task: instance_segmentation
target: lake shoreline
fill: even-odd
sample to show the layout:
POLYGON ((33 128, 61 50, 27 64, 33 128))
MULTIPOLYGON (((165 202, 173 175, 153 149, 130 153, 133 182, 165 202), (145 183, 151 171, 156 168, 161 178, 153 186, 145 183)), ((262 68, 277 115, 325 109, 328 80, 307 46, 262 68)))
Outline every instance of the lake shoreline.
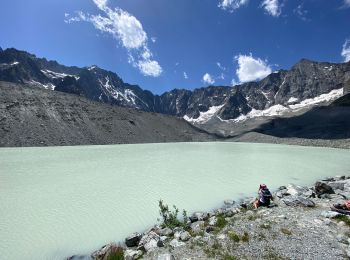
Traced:
POLYGON ((192 214, 187 224, 174 228, 162 227, 158 224, 143 233, 135 233, 131 235, 123 242, 109 244, 94 252, 89 256, 74 256, 67 258, 71 260, 82 259, 106 259, 117 251, 123 252, 125 259, 179 259, 186 257, 193 259, 252 259, 271 258, 275 259, 319 257, 325 259, 335 258, 340 259, 347 259, 350 255, 350 219, 330 210, 330 206, 350 198, 350 177, 337 176, 322 179, 310 187, 292 185, 282 186, 273 193, 275 207, 252 210, 251 204, 255 198, 248 198, 237 202, 230 200, 226 200, 223 206, 211 212, 197 212, 192 214))

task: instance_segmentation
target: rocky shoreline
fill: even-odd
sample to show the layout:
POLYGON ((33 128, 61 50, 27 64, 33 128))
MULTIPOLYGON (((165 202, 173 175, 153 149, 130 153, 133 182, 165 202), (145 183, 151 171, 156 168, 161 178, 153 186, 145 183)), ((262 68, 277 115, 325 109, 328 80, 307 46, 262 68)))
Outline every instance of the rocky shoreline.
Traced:
POLYGON ((124 243, 111 243, 94 252, 90 256, 77 255, 66 258, 70 260, 94 259, 98 260, 117 259, 147 259, 152 260, 197 259, 223 259, 227 260, 238 259, 350 259, 350 217, 329 210, 332 204, 341 203, 350 198, 350 176, 337 176, 323 179, 317 182, 312 187, 298 186, 291 184, 281 187, 273 193, 274 201, 270 208, 262 207, 254 211, 252 203, 256 198, 249 198, 236 202, 232 200, 225 200, 223 206, 211 212, 195 212, 188 219, 185 215, 185 223, 179 221, 173 226, 158 224, 143 233, 135 233, 126 238, 124 243))

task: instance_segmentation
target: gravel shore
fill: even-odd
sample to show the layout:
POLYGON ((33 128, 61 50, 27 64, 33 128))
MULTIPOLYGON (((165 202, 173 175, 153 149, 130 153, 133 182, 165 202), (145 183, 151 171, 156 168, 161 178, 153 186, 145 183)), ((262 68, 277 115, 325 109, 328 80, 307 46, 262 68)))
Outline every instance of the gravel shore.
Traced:
POLYGON ((236 202, 232 200, 225 200, 223 206, 211 212, 194 212, 184 224, 180 222, 175 226, 169 226, 162 224, 158 224, 143 233, 135 233, 126 238, 124 243, 115 243, 109 244, 96 251, 90 256, 73 256, 67 259, 75 260, 80 259, 110 259, 117 254, 123 259, 171 260, 178 259, 223 259, 227 260, 240 259, 350 259, 350 217, 330 210, 330 206, 337 203, 342 203, 350 198, 350 177, 338 176, 324 179, 317 182, 311 187, 298 186, 291 184, 281 187, 273 193, 274 197, 273 204, 269 207, 252 208, 252 203, 255 198, 249 198, 236 202))

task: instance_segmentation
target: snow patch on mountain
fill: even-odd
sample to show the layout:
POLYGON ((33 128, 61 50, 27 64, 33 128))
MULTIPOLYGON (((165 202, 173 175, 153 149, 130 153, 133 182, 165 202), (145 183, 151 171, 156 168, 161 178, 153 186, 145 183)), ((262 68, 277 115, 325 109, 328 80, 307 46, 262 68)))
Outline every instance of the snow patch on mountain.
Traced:
POLYGON ((201 124, 205 123, 211 119, 224 105, 223 103, 223 105, 215 106, 210 107, 207 112, 200 112, 200 114, 198 118, 189 118, 186 114, 183 118, 187 121, 193 123, 197 123, 201 124))
POLYGON ((38 87, 50 90, 53 90, 57 87, 51 83, 44 84, 34 80, 29 80, 31 81, 27 82, 27 84, 37 87, 38 87))
POLYGON ((11 67, 19 64, 19 62, 17 61, 15 61, 11 63, 1 63, 0 66, 5 67, 11 67))
POLYGON ((335 89, 329 92, 330 93, 323 94, 314 98, 306 99, 297 104, 291 105, 289 107, 294 110, 299 110, 299 109, 311 106, 316 105, 320 103, 332 101, 342 96, 343 94, 343 88, 339 88, 341 89, 335 89))
MULTIPOLYGON (((217 116, 222 122, 236 122, 234 123, 242 122, 248 119, 256 118, 261 117, 269 117, 282 116, 289 112, 296 112, 302 109, 306 108, 310 108, 317 105, 335 100, 343 95, 343 88, 335 89, 329 92, 313 98, 307 99, 295 104, 291 105, 284 106, 280 104, 274 105, 266 109, 262 110, 257 110, 253 108, 250 112, 246 114, 247 115, 242 114, 238 117, 234 119, 224 120, 217 116)), ((188 120, 184 117, 187 121, 199 123, 204 123, 208 121, 215 113, 209 113, 208 114, 209 110, 201 117, 205 118, 205 121, 196 119, 192 119, 188 120)), ((289 103, 295 102, 299 99, 292 97, 286 102, 289 103)))
POLYGON ((287 102, 289 104, 297 102, 299 99, 295 97, 291 97, 287 102))
POLYGON ((41 70, 45 75, 46 76, 53 79, 58 78, 63 78, 67 76, 74 77, 77 81, 79 78, 79 76, 73 75, 72 74, 60 73, 49 70, 45 69, 47 70, 41 70))

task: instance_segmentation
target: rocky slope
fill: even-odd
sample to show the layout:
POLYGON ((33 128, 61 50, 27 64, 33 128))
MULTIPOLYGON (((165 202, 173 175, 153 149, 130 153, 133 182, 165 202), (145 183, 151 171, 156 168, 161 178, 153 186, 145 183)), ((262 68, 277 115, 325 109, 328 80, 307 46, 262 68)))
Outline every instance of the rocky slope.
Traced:
POLYGON ((182 119, 171 116, 154 113, 148 113, 138 110, 103 104, 69 94, 6 82, 0 82, 0 146, 35 146, 58 145, 106 144, 129 143, 162 142, 197 141, 218 140, 214 136, 197 129, 182 119))
POLYGON ((37 86, 80 95, 92 100, 138 109, 150 112, 155 112, 183 117, 194 124, 202 125, 210 124, 210 121, 241 122, 251 118, 280 115, 311 107, 318 103, 326 102, 341 96, 345 85, 350 82, 350 62, 341 64, 322 62, 315 62, 303 59, 289 70, 282 70, 275 72, 258 82, 252 82, 233 87, 223 86, 200 88, 192 91, 180 89, 175 89, 158 96, 146 90, 142 90, 139 86, 127 84, 115 73, 101 69, 96 66, 81 68, 63 66, 54 61, 38 58, 31 54, 13 49, 0 50, 0 80, 19 83, 25 83, 37 86))
POLYGON ((252 210, 252 203, 256 198, 248 198, 236 203, 232 200, 226 200, 223 207, 211 212, 195 212, 184 225, 180 223, 177 227, 167 227, 156 225, 143 233, 134 233, 125 239, 125 244, 111 244, 107 245, 88 256, 73 256, 68 259, 105 259, 114 254, 124 255, 124 259, 147 259, 151 260, 180 259, 223 259, 227 260, 238 259, 350 259, 350 217, 329 210, 331 205, 341 203, 350 198, 350 177, 339 176, 323 179, 311 187, 293 185, 281 186, 274 194, 274 203, 268 208, 261 207, 257 210, 252 210))

